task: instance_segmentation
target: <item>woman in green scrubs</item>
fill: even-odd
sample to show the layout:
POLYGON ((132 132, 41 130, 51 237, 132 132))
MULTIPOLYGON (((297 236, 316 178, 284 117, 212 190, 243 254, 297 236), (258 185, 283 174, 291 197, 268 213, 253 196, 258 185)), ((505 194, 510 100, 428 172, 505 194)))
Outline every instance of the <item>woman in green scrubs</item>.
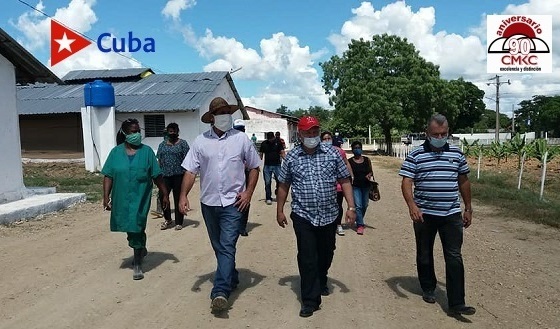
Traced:
POLYGON ((129 246, 134 249, 133 280, 139 280, 144 278, 141 266, 143 257, 147 254, 145 233, 153 186, 152 182, 156 184, 158 188, 164 196, 162 201, 164 209, 169 206, 169 199, 158 162, 152 149, 148 146, 141 143, 142 138, 138 121, 134 119, 128 119, 123 122, 117 136, 117 146, 111 150, 101 172, 104 176, 103 185, 103 205, 105 209, 111 211, 110 222, 110 229, 114 232, 126 232, 129 246))

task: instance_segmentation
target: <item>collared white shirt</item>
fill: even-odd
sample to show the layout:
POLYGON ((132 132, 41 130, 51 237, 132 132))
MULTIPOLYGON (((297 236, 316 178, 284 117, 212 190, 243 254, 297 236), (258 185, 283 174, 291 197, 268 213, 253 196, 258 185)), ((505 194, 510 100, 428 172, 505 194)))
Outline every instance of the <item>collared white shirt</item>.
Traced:
POLYGON ((235 203, 237 194, 245 190, 245 167, 250 169, 259 168, 260 158, 253 144, 246 134, 234 129, 230 129, 219 138, 212 128, 196 138, 182 164, 183 168, 195 174, 200 174, 200 201, 204 204, 210 206, 228 206, 235 203))

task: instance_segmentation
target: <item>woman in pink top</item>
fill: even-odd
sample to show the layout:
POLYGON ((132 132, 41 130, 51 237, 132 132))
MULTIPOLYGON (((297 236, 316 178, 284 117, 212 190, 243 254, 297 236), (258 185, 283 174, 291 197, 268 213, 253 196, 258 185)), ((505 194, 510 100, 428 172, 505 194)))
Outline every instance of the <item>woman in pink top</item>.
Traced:
MULTIPOLYGON (((341 186, 337 181, 336 187, 337 195, 338 211, 338 215, 336 219, 337 230, 337 234, 341 236, 345 235, 341 220, 342 220, 343 212, 342 204, 343 198, 343 194, 341 186)), ((348 169, 352 178, 353 178, 353 175, 351 167, 347 159, 345 151, 338 145, 333 145, 332 134, 328 131, 324 131, 326 132, 321 133, 321 141, 326 144, 330 144, 331 145, 338 150, 348 169)))

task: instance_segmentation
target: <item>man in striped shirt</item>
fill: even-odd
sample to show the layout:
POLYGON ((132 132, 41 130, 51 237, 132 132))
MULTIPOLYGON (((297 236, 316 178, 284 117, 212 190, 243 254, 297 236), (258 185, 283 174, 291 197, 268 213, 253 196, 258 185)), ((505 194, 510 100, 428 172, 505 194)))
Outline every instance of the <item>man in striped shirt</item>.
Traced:
POLYGON ((426 142, 420 147, 412 151, 405 160, 399 173, 403 178, 401 187, 403 196, 409 209, 409 213, 412 220, 415 233, 417 253, 416 257, 418 275, 423 294, 422 299, 428 303, 436 303, 434 291, 437 284, 434 268, 433 251, 435 236, 439 233, 442 245, 446 267, 446 284, 449 312, 453 315, 465 314, 470 316, 476 312, 475 308, 465 305, 465 292, 464 269, 461 251, 463 239, 463 229, 470 226, 472 219, 471 194, 470 183, 468 179, 469 168, 464 155, 457 147, 451 146, 447 143, 449 129, 447 119, 442 114, 435 114, 429 119, 426 142), (461 194, 465 207, 462 213, 459 193, 461 194))
POLYGON ((289 188, 292 187, 292 211, 290 215, 296 236, 298 253, 297 258, 301 282, 301 297, 302 305, 299 315, 303 317, 309 317, 318 309, 321 303, 321 296, 325 296, 330 293, 327 286, 327 276, 334 254, 335 246, 336 218, 338 214, 338 205, 336 199, 336 181, 341 184, 344 196, 349 206, 346 213, 346 221, 351 224, 355 221, 356 212, 350 180, 350 174, 338 151, 330 145, 320 142, 320 131, 319 122, 315 117, 303 116, 298 123, 298 133, 302 143, 291 150, 287 155, 282 165, 279 177, 279 185, 277 197, 277 222, 283 228, 288 224, 287 219, 283 211, 289 188))

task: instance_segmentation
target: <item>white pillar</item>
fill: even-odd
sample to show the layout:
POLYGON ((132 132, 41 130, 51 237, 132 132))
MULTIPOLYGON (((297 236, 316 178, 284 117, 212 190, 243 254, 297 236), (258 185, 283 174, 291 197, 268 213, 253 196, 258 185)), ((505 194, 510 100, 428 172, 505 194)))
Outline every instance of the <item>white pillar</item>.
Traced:
POLYGON ((18 200, 23 198, 27 194, 23 181, 23 174, 21 158, 21 150, 19 124, 16 97, 16 82, 14 65, 0 54, 0 120, 2 128, 0 130, 0 153, 2 156, 0 163, 0 204, 18 200))
POLYGON ((84 145, 84 153, 86 170, 93 172, 101 170, 107 158, 109 153, 116 144, 115 135, 116 128, 115 115, 115 111, 114 107, 98 107, 89 106, 81 108, 82 126, 84 145))

